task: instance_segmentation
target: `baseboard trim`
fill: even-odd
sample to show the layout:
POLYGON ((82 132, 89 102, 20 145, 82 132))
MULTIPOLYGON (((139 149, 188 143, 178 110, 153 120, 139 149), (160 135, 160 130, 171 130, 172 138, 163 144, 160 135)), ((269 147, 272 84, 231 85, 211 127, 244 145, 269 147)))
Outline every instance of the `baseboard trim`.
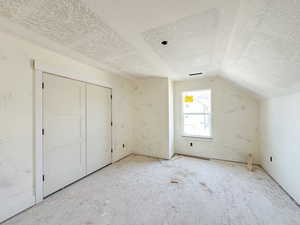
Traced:
MULTIPOLYGON (((214 158, 210 158, 211 160, 220 161, 228 162, 241 164, 246 165, 248 164, 245 162, 230 160, 220 159, 214 158)), ((253 163, 254 167, 255 166, 261 167, 261 165, 257 163, 253 163)))
POLYGON ((296 205, 297 206, 300 208, 300 203, 299 203, 290 195, 288 191, 284 190, 286 189, 273 177, 261 164, 261 167, 266 174, 282 189, 288 196, 296 205))
POLYGON ((165 160, 171 160, 169 158, 165 158, 154 156, 144 154, 136 153, 132 153, 132 155, 137 156, 142 156, 154 159, 165 160))
MULTIPOLYGON (((188 157, 196 158, 206 160, 213 160, 220 161, 229 162, 242 164, 246 165, 247 164, 246 162, 231 160, 222 159, 216 158, 212 158, 200 156, 193 155, 180 153, 176 153, 173 155, 180 155, 188 157)), ((253 165, 261 167, 261 165, 257 163, 254 163, 253 165)))
POLYGON ((18 215, 26 211, 31 208, 35 205, 35 201, 34 196, 33 196, 24 201, 23 203, 20 207, 16 207, 12 208, 9 210, 7 210, 11 212, 10 213, 6 215, 8 216, 1 215, 0 224, 2 224, 8 221, 18 215))
POLYGON ((133 155, 133 153, 130 153, 126 155, 117 160, 113 161, 112 164, 116 163, 120 161, 133 155))
POLYGON ((200 159, 205 160, 211 160, 211 159, 206 157, 196 156, 185 154, 178 153, 174 154, 174 155, 171 159, 174 157, 176 157, 176 155, 183 156, 187 157, 200 159))

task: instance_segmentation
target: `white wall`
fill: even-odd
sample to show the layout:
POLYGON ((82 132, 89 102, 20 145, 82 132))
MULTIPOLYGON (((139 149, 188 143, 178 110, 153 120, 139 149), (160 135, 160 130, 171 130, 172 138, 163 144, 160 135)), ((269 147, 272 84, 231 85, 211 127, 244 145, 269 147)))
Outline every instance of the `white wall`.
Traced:
POLYGON ((262 165, 275 180, 300 204, 300 181, 299 177, 300 165, 300 93, 291 95, 275 98, 261 102, 261 151, 262 165), (273 159, 271 163, 270 159, 271 155, 273 159))
POLYGON ((169 137, 171 138, 173 134, 169 135, 169 98, 169 80, 166 78, 146 78, 144 79, 136 79, 135 100, 135 138, 134 153, 146 155, 166 159, 170 158, 170 151, 169 145, 172 141, 169 142, 169 137))
POLYGON ((259 105, 258 100, 246 91, 219 77, 208 77, 175 82, 175 152, 178 153, 203 157, 245 162, 249 153, 253 154, 257 164, 259 161, 259 147, 258 138, 259 116, 259 105), (212 140, 194 138, 182 137, 182 130, 181 126, 182 120, 181 101, 182 91, 199 90, 202 89, 212 89, 212 132, 213 136, 212 140), (193 146, 190 148, 190 142, 193 142, 193 146))
POLYGON ((56 66, 70 72, 73 77, 111 87, 113 91, 113 104, 112 108, 114 124, 113 129, 113 160, 117 160, 127 154, 131 153, 133 136, 133 94, 133 86, 130 80, 117 76, 106 73, 86 65, 77 62, 71 59, 60 55, 4 33, 0 33, 0 143, 0 221, 1 221, 34 204, 34 182, 33 184, 34 171, 33 120, 34 122, 33 107, 33 77, 32 60, 37 59, 50 65, 56 66), (124 150, 122 147, 123 143, 127 146, 124 150))
POLYGON ((171 80, 168 81, 169 99, 169 104, 168 102, 169 110, 168 108, 169 112, 169 158, 170 158, 174 155, 175 151, 174 147, 175 142, 174 129, 174 92, 174 82, 171 80))

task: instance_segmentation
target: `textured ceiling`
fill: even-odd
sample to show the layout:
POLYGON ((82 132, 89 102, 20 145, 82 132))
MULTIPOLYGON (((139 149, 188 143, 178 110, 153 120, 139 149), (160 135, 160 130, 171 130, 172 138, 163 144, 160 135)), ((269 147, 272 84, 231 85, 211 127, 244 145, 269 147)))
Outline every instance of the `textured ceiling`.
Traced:
POLYGON ((166 0, 132 0, 128 1, 112 0, 0 0, 0 28, 4 28, 25 38, 48 47, 79 60, 84 58, 95 66, 116 73, 138 76, 167 76, 174 79, 189 79, 188 73, 203 72, 207 75, 221 75, 262 96, 267 97, 289 94, 300 90, 300 2, 296 0, 186 0, 182 1, 166 0), (169 41, 167 46, 160 45, 163 40, 169 41))
POLYGON ((132 75, 137 75, 141 73, 148 75, 152 72, 151 67, 147 61, 143 59, 143 56, 139 54, 135 47, 131 45, 123 39, 111 28, 95 13, 84 4, 83 1, 73 0, 29 0, 25 1, 21 0, 0 0, 0 11, 1 15, 5 16, 14 22, 53 41, 58 43, 95 60, 104 63, 111 72, 120 73, 126 73, 132 75), (136 61, 132 57, 135 56, 136 61))
POLYGON ((202 13, 186 17, 171 23, 150 30, 143 33, 143 36, 146 41, 161 58, 176 72, 185 76, 190 73, 204 72, 202 71, 209 72, 207 68, 213 69, 212 61, 214 58, 214 50, 217 33, 217 30, 219 22, 219 12, 215 8, 202 13), (168 40, 168 45, 162 46, 161 41, 168 40))
POLYGON ((237 19, 236 24, 228 50, 224 60, 222 69, 223 75, 263 96, 268 97, 292 93, 300 90, 300 8, 300 2, 297 0, 251 0, 242 2, 237 19))

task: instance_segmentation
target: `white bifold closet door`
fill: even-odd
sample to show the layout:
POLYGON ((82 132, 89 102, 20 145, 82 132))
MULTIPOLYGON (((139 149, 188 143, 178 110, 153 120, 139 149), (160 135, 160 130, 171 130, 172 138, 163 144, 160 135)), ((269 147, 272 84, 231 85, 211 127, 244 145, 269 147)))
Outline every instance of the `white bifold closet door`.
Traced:
POLYGON ((87 172, 88 174, 97 170, 111 163, 112 159, 111 148, 112 148, 111 143, 111 89, 88 84, 87 85, 87 148, 87 172))
POLYGON ((43 119, 45 132, 44 135, 44 152, 43 156, 44 160, 44 174, 45 178, 44 185, 44 197, 79 179, 85 175, 86 171, 86 147, 85 138, 86 134, 85 107, 85 84, 81 82, 68 79, 48 74, 44 74, 43 77, 44 86, 43 97, 43 119))
POLYGON ((43 96, 43 120, 44 132, 43 141, 44 145, 43 149, 44 181, 44 197, 85 176, 111 163, 111 89, 85 83, 45 73, 43 76, 44 87, 43 96))

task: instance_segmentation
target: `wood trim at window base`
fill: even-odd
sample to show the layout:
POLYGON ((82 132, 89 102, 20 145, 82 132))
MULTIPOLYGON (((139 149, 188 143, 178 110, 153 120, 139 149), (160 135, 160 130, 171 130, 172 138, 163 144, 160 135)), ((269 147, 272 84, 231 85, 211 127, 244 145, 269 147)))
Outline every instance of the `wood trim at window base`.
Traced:
POLYGON ((202 136, 193 135, 183 134, 184 135, 180 135, 184 138, 193 138, 205 140, 212 141, 213 139, 213 138, 211 135, 210 137, 202 136))

